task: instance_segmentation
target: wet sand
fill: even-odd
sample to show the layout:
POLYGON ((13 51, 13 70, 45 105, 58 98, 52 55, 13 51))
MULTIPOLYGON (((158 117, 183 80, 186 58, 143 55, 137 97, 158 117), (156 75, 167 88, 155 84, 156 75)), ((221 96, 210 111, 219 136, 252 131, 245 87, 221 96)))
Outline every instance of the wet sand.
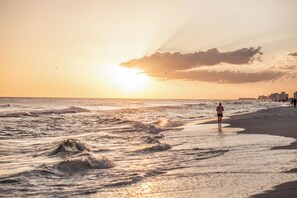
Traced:
MULTIPOLYGON (((225 121, 231 125, 231 127, 238 127, 246 129, 239 133, 252 134, 265 134, 282 136, 287 137, 297 138, 297 121, 296 123, 297 115, 297 108, 295 109, 292 107, 281 107, 277 108, 268 109, 264 110, 253 113, 235 116, 225 121)), ((275 148, 276 149, 297 149, 297 141, 288 146, 275 148)))
POLYGON ((297 194, 297 181, 293 181, 295 182, 290 182, 284 183, 274 187, 272 190, 265 191, 264 193, 259 194, 251 196, 251 198, 295 198, 297 194))
MULTIPOLYGON (((275 108, 258 111, 258 112, 241 115, 234 116, 230 118, 222 121, 225 123, 229 123, 231 127, 235 127, 244 128, 245 130, 238 133, 251 134, 265 134, 282 136, 296 138, 296 141, 291 144, 287 146, 272 148, 275 149, 297 149, 297 108, 289 107, 278 107, 280 108, 275 108)), ((296 197, 297 193, 297 181, 290 182, 284 183, 274 187, 273 189, 265 191, 266 192, 251 196, 254 198, 276 198, 285 197, 287 198, 292 197, 296 197)), ((296 168, 286 172, 289 174, 297 174, 297 163, 296 168)))

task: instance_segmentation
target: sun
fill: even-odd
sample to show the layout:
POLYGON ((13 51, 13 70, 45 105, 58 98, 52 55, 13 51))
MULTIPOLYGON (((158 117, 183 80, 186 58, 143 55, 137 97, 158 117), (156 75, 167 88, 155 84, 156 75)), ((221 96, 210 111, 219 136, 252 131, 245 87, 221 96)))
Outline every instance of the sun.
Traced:
POLYGON ((131 69, 122 67, 118 65, 112 65, 110 68, 110 79, 120 90, 130 92, 142 91, 143 90, 148 86, 150 79, 144 72, 143 70, 131 69))

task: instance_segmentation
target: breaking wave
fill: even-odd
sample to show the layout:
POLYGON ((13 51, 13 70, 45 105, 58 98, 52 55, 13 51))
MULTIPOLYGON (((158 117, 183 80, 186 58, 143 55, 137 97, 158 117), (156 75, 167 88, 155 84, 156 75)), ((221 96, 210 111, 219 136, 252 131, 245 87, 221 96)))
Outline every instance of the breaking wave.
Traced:
POLYGON ((161 143, 150 147, 148 147, 145 148, 137 151, 141 152, 159 152, 168 150, 172 148, 173 147, 169 144, 165 143, 161 143))
POLYGON ((0 117, 20 117, 27 116, 31 116, 33 115, 29 112, 14 112, 12 113, 8 113, 0 114, 0 117))
POLYGON ((90 112, 90 110, 78 107, 73 106, 65 109, 52 110, 48 110, 30 111, 24 111, 8 113, 0 114, 0 117, 15 117, 32 116, 46 115, 51 114, 66 114, 77 113, 90 112))
POLYGON ((155 137, 154 137, 147 136, 142 138, 144 142, 144 143, 151 144, 160 144, 160 141, 155 137))
MULTIPOLYGON (((166 130, 166 129, 159 127, 156 126, 152 124, 145 124, 141 122, 135 121, 130 121, 130 122, 133 126, 133 130, 146 132, 154 134, 157 134, 162 131, 166 130)), ((128 122, 129 124, 129 121, 128 122)))
POLYGON ((104 157, 99 158, 101 159, 94 158, 96 157, 88 156, 90 157, 79 159, 74 159, 68 160, 61 162, 54 166, 59 170, 65 173, 73 173, 77 172, 82 171, 93 169, 106 169, 110 168, 114 166, 111 160, 108 159, 104 157))
POLYGON ((0 105, 0 108, 10 108, 12 106, 10 104, 6 104, 4 105, 0 105))
POLYGON ((31 113, 32 115, 36 115, 51 114, 64 114, 77 113, 90 112, 90 110, 78 107, 73 106, 65 109, 53 110, 38 111, 32 112, 31 113))
POLYGON ((86 151, 90 151, 90 149, 83 143, 76 139, 67 139, 60 143, 58 147, 52 151, 49 155, 64 155, 75 154, 80 153, 86 151))

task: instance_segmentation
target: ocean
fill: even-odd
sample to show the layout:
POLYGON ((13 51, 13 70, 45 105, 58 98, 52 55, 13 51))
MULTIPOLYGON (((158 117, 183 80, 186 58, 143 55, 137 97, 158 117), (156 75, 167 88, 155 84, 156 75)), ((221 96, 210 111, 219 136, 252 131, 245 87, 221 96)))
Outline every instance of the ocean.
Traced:
POLYGON ((75 99, 45 98, 0 98, 0 195, 4 197, 23 197, 27 196, 38 197, 77 197, 82 196, 99 197, 188 197, 190 191, 189 186, 199 190, 200 197, 245 197, 258 191, 259 183, 269 186, 296 179, 294 175, 284 175, 280 173, 295 167, 296 161, 296 152, 291 150, 271 150, 272 147, 287 145, 295 140, 292 138, 264 135, 237 134, 241 129, 230 128, 224 121, 226 117, 284 105, 283 103, 254 101, 228 100, 170 100, 136 99, 75 99), (215 124, 196 125, 204 120, 215 118, 217 102, 221 102, 225 109, 222 127, 215 124))

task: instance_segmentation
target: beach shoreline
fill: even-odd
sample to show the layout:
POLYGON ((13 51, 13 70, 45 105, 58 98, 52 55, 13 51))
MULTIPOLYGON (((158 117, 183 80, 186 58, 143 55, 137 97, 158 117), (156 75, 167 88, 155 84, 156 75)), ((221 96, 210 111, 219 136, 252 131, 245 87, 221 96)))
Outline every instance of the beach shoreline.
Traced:
MULTIPOLYGON (((231 116, 231 117, 222 121, 226 123, 231 125, 228 127, 244 128, 244 130, 237 133, 246 134, 264 134, 295 138, 296 140, 292 143, 290 145, 270 148, 273 149, 297 149, 297 131, 296 133, 297 125, 296 119, 297 117, 297 109, 290 106, 285 107, 279 107, 266 109, 255 112, 244 114, 231 116)), ((284 183, 283 183, 261 193, 253 195, 250 197, 257 198, 296 197, 297 191, 297 181, 293 181, 284 183)), ((297 166, 296 168, 286 172, 288 174, 296 174, 297 170, 297 166)), ((208 123, 216 123, 215 121, 205 122, 208 123)))

